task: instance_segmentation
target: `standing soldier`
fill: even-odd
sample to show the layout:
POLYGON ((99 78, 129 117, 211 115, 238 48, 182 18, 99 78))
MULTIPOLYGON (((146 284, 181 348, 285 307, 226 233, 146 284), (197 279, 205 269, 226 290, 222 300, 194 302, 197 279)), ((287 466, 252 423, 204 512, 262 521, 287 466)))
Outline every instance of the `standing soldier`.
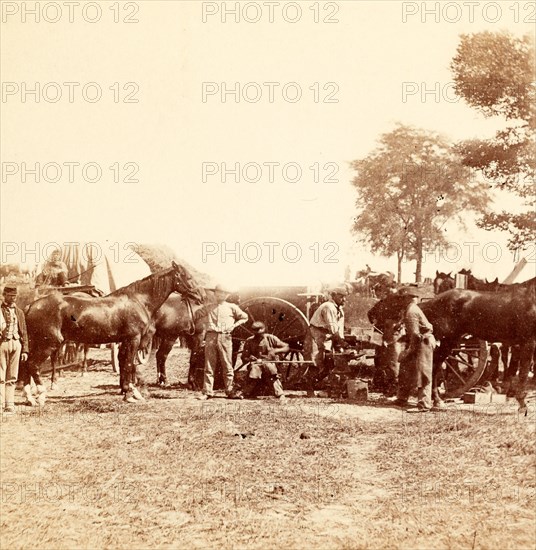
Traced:
POLYGON ((241 399, 242 395, 234 391, 234 373, 232 361, 232 340, 231 333, 234 329, 248 321, 248 315, 236 305, 225 301, 230 293, 219 284, 214 288, 216 303, 204 306, 197 310, 194 316, 194 322, 206 316, 207 320, 205 340, 205 365, 203 394, 199 399, 207 399, 213 397, 214 375, 219 364, 222 368, 224 376, 225 390, 227 397, 231 399, 241 399))
POLYGON ((315 385, 327 375, 329 368, 327 354, 331 355, 332 351, 344 347, 344 311, 343 307, 346 301, 347 291, 345 287, 336 287, 329 292, 331 296, 329 300, 320 305, 313 315, 310 322, 311 334, 313 338, 313 351, 312 358, 315 365, 310 367, 307 385, 307 395, 313 398, 315 385))
POLYGON ((442 410, 446 406, 441 402, 436 402, 432 408, 432 384, 433 362, 433 351, 436 345, 435 339, 432 333, 433 327, 419 307, 419 290, 411 289, 405 293, 411 299, 404 314, 404 323, 407 341, 407 347, 400 357, 399 387, 397 399, 395 403, 400 406, 407 406, 409 397, 414 388, 418 387, 418 402, 417 411, 426 412, 433 410, 442 410))
POLYGON ((16 382, 18 377, 19 361, 26 362, 28 355, 29 347, 24 312, 15 305, 17 294, 17 287, 5 287, 3 291, 3 302, 1 307, 0 326, 0 410, 9 416, 15 413, 14 399, 16 382))

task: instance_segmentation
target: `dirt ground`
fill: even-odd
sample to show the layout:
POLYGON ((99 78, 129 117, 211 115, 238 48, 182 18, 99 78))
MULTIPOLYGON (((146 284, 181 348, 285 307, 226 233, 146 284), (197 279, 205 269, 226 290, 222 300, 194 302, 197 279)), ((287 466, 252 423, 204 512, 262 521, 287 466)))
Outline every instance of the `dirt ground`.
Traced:
MULTIPOLYGON (((168 361, 168 389, 150 385, 156 379, 155 366, 144 367, 147 402, 134 405, 125 404, 118 393, 118 377, 104 361, 93 365, 85 378, 75 371, 65 372, 43 411, 18 404, 16 416, 1 420, 1 547, 46 549, 101 548, 291 548, 352 549, 475 548, 534 549, 536 545, 536 404, 531 401, 527 416, 518 414, 516 403, 490 406, 452 405, 446 413, 409 414, 392 407, 378 396, 365 405, 322 398, 308 399, 295 392, 284 405, 269 397, 253 401, 231 401, 221 398, 202 403, 178 383, 186 381, 187 351, 175 347, 168 361)), ((91 350, 92 357, 106 360, 107 350, 91 350)))

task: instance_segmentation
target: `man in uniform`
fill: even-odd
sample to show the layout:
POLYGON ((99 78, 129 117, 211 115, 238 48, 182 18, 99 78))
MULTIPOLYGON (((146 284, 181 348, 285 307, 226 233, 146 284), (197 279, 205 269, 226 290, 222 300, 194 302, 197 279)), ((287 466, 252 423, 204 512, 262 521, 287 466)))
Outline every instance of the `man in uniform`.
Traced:
POLYGON ((347 291, 345 287, 336 287, 329 292, 331 296, 329 300, 320 305, 313 315, 310 322, 311 334, 313 338, 313 352, 312 357, 314 364, 309 370, 307 394, 310 397, 314 396, 314 390, 315 384, 322 380, 328 374, 329 368, 329 356, 332 352, 345 347, 344 336, 344 311, 343 307, 346 301, 347 291))
POLYGON ((263 322, 257 321, 252 324, 251 329, 255 334, 246 340, 242 354, 242 361, 251 363, 248 369, 248 386, 245 393, 247 397, 257 397, 262 386, 268 378, 271 382, 273 387, 274 395, 282 401, 286 400, 280 380, 280 376, 276 364, 270 361, 276 360, 278 355, 289 351, 289 345, 282 341, 274 335, 265 333, 265 326, 263 322))
POLYGON ((3 302, 1 307, 0 326, 0 411, 10 415, 15 413, 14 399, 16 382, 18 377, 19 361, 27 361, 29 347, 24 312, 15 305, 17 287, 5 287, 3 291, 3 302))
POLYGON ((55 286, 65 286, 68 280, 68 269, 65 263, 61 259, 61 250, 57 249, 52 252, 52 253, 49 259, 43 268, 43 270, 36 279, 36 285, 38 286, 42 285, 55 286))
POLYGON ((221 365, 224 375, 225 391, 228 398, 235 399, 241 399, 241 395, 233 390, 234 378, 234 372, 232 362, 232 340, 231 333, 234 329, 248 321, 248 315, 236 305, 226 301, 230 292, 218 284, 214 289, 216 303, 204 306, 197 310, 194 316, 194 322, 206 316, 205 355, 205 364, 203 394, 199 399, 207 399, 213 397, 214 376, 217 366, 221 365))
POLYGON ((414 388, 418 387, 418 400, 417 411, 425 412, 445 408, 441 403, 436 403, 432 408, 432 389, 433 353, 436 343, 433 333, 433 327, 418 305, 420 295, 418 289, 411 289, 406 292, 409 302, 403 318, 407 341, 407 348, 400 356, 399 386, 397 399, 395 403, 400 406, 407 406, 409 397, 414 388))

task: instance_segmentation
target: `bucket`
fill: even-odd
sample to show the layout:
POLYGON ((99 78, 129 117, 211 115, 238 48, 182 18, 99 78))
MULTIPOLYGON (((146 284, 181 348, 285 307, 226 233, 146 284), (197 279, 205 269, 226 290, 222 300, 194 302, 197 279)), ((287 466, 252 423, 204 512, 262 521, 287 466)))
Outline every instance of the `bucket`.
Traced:
POLYGON ((360 380, 347 380, 347 387, 348 399, 354 401, 368 401, 368 383, 360 380))

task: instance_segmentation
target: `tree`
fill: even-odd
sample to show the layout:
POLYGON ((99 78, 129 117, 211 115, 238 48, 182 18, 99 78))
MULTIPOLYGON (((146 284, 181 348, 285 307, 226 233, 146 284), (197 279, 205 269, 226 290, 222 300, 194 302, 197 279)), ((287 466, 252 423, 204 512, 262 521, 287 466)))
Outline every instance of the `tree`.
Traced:
POLYGON ((443 226, 447 220, 458 218, 460 225, 464 225, 461 215, 469 210, 483 212, 488 203, 486 187, 471 178, 472 170, 462 165, 457 153, 453 151, 447 140, 439 135, 399 124, 392 132, 382 135, 377 148, 365 158, 352 162, 352 168, 358 172, 352 182, 358 193, 356 204, 359 212, 351 229, 376 252, 388 257, 396 254, 398 263, 398 281, 401 282, 403 260, 416 260, 416 281, 421 282, 423 251, 446 243, 443 226))
POLYGON ((456 54, 451 64, 457 94, 486 117, 501 116, 507 121, 506 127, 489 140, 470 140, 458 144, 457 149, 462 156, 464 165, 481 171, 486 178, 498 187, 511 191, 521 197, 528 211, 517 213, 503 211, 499 213, 491 212, 484 215, 477 225, 489 230, 498 229, 510 231, 509 247, 514 250, 533 240, 536 232, 536 192, 535 188, 536 164, 534 153, 536 137, 535 76, 534 43, 530 36, 517 38, 507 33, 484 32, 471 35, 462 35, 456 54))

